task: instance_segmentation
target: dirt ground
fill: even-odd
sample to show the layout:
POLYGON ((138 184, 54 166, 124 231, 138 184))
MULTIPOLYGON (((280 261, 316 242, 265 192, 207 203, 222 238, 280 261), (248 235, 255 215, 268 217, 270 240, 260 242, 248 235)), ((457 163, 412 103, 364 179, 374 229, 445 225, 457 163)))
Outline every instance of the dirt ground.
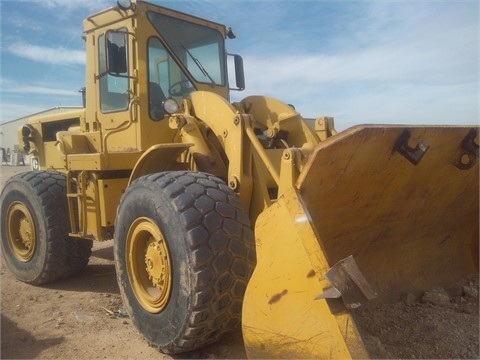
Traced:
MULTIPOLYGON (((2 261, 0 270, 1 288, 1 359, 57 358, 94 359, 167 359, 179 358, 236 359, 246 358, 240 329, 225 337, 218 343, 197 351, 177 357, 172 357, 162 354, 147 344, 135 329, 124 310, 116 281, 113 257, 113 241, 94 243, 93 253, 88 266, 78 276, 43 287, 35 287, 15 280, 2 261)), ((432 289, 419 298, 407 294, 401 302, 391 305, 380 305, 357 311, 355 315, 368 350, 372 358, 479 358, 479 299, 478 274, 467 278, 447 289, 432 289)), ((6 179, 16 173, 27 171, 29 167, 18 167, 0 166, 0 189, 6 179)))
POLYGON ((355 317, 367 349, 372 358, 389 359, 401 358, 406 359, 424 358, 445 359, 479 359, 479 334, 478 275, 468 277, 446 289, 442 288, 431 289, 418 298, 411 294, 407 294, 400 302, 388 305, 382 304, 366 309, 360 309, 355 317))

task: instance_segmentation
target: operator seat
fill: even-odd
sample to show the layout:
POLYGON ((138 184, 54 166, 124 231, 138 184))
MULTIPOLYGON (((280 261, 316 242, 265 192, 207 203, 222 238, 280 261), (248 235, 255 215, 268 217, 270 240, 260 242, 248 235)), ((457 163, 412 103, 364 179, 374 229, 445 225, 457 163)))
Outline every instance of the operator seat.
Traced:
POLYGON ((148 92, 149 100, 149 113, 151 118, 155 121, 161 120, 165 116, 165 112, 163 108, 163 102, 167 99, 164 93, 159 84, 153 82, 149 82, 149 94, 148 92))

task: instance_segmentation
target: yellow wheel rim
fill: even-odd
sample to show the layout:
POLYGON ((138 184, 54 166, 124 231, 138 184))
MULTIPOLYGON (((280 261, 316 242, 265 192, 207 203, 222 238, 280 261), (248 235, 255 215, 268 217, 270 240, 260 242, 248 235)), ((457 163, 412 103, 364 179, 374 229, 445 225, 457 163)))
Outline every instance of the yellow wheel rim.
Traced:
POLYGON ((6 217, 8 243, 12 252, 16 259, 22 262, 27 262, 32 259, 36 245, 36 235, 34 222, 30 212, 24 204, 20 202, 13 202, 7 210, 6 217))
POLYGON ((149 218, 142 217, 135 220, 130 227, 126 238, 127 271, 132 289, 140 305, 147 311, 151 313, 159 313, 164 309, 168 301, 170 295, 172 279, 171 278, 171 262, 166 242, 162 233, 156 224, 149 218))

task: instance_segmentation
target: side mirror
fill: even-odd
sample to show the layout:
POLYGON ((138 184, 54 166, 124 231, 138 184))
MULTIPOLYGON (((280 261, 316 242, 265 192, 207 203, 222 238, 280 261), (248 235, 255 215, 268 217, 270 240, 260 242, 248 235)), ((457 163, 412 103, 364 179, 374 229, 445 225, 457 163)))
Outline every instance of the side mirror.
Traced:
POLYGON ((236 76, 236 85, 239 90, 244 90, 245 88, 245 80, 244 71, 243 60, 241 56, 239 55, 234 55, 235 74, 236 76))
MULTIPOLYGON (((230 88, 230 90, 235 90, 240 91, 245 89, 245 77, 244 73, 243 60, 241 56, 236 54, 226 54, 229 56, 233 57, 234 64, 235 76, 236 88, 230 88)), ((229 78, 233 75, 229 70, 229 78)), ((229 59, 229 64, 231 64, 230 60, 229 59)))
POLYGON ((115 31, 109 30, 106 34, 105 50, 106 54, 107 70, 108 73, 114 76, 128 77, 128 60, 127 43, 128 45, 127 33, 119 31, 115 31))

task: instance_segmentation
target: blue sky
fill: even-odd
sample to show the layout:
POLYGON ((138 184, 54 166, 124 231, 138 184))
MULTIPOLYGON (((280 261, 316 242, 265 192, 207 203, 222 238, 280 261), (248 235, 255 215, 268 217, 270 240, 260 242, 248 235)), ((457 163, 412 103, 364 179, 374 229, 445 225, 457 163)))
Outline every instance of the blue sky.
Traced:
MULTIPOLYGON (((156 3, 231 26, 237 35, 236 39, 227 41, 227 50, 243 55, 245 68, 247 89, 232 96, 235 101, 252 94, 268 95, 294 105, 305 118, 325 115, 335 116, 336 128, 341 130, 359 123, 446 124, 479 124, 479 63, 480 1, 401 1, 239 0, 189 0, 165 1, 151 0, 156 3)), ((7 121, 52 107, 81 105, 81 97, 78 91, 84 84, 85 70, 81 20, 90 14, 115 4, 114 0, 41 0, 34 1, 0 0, 1 24, 0 122, 7 121)))

